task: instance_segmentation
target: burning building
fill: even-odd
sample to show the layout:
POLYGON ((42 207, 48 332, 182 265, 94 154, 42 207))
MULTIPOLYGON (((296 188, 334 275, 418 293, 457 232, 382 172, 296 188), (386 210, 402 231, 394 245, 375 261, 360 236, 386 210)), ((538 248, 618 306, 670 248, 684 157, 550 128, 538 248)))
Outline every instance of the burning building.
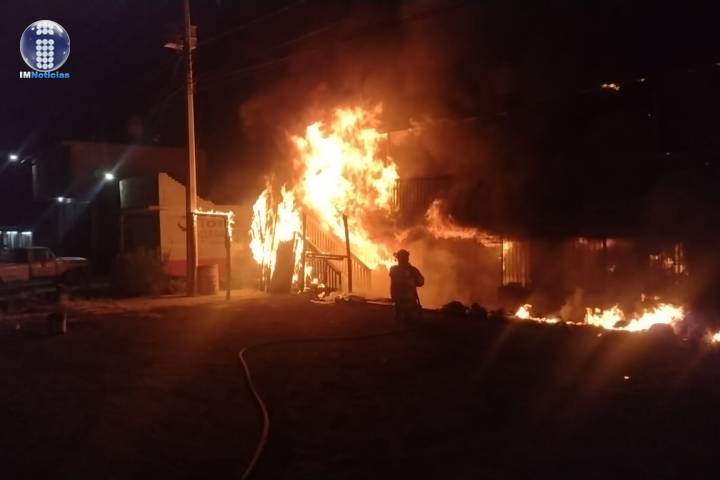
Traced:
POLYGON ((267 290, 284 291, 320 288, 387 297, 387 269, 394 261, 392 252, 401 247, 411 250, 411 260, 426 273, 428 284, 421 292, 421 301, 428 306, 438 306, 453 299, 515 309, 520 306, 519 317, 557 319, 546 315, 534 317, 530 310, 563 314, 566 321, 634 331, 648 329, 653 323, 677 324, 685 314, 677 293, 688 276, 684 242, 673 240, 659 244, 643 237, 629 237, 524 234, 496 223, 487 230, 470 224, 462 225, 454 216, 458 175, 405 177, 390 148, 389 135, 380 131, 379 108, 348 107, 335 109, 326 118, 310 124, 299 134, 290 136, 293 154, 289 162, 289 180, 280 184, 271 178, 253 205, 249 242, 260 285, 267 290))
POLYGON ((477 293, 477 285, 482 284, 482 290, 495 292, 501 239, 478 228, 459 226, 445 208, 443 196, 454 180, 451 175, 401 179, 398 165, 389 151, 388 134, 379 132, 379 108, 369 109, 354 107, 334 110, 328 120, 311 123, 301 135, 291 137, 293 152, 291 181, 278 186, 271 181, 255 202, 250 230, 250 246, 259 269, 260 282, 265 288, 289 291, 291 283, 298 289, 313 286, 387 296, 389 267, 394 263, 393 252, 402 246, 409 247, 419 267, 432 270, 436 279, 445 276, 447 281, 438 281, 423 293, 425 304, 437 305, 455 294, 460 287, 455 278, 449 279, 448 272, 463 267, 476 268, 473 283, 466 283, 464 298, 477 293), (459 251, 463 251, 469 256, 464 261, 459 251), (477 268, 479 263, 493 267, 477 268))

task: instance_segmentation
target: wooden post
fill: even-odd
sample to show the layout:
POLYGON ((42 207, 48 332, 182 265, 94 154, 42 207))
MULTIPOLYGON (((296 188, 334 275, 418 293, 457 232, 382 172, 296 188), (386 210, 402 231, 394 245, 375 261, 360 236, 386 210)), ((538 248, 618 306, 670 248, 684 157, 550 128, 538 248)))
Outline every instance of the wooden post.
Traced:
POLYGON ((352 259, 350 246, 349 233, 348 228, 347 215, 343 214, 343 220, 345 237, 346 245, 347 265, 348 273, 347 275, 348 279, 348 293, 352 293, 352 259))
POLYGON ((299 281, 299 289, 301 293, 305 291, 306 267, 306 225, 307 219, 305 210, 303 211, 302 218, 302 243, 301 265, 299 281))
POLYGON ((231 233, 230 216, 229 214, 225 216, 225 224, 224 222, 226 233, 225 239, 226 249, 226 300, 230 300, 231 294, 231 288, 232 274, 231 270, 232 266, 231 255, 231 233))
POLYGON ((186 108, 187 130, 187 171, 185 188, 186 232, 186 273, 187 295, 192 297, 197 294, 198 243, 197 228, 197 218, 195 213, 197 209, 197 180, 195 126, 194 101, 194 91, 195 83, 193 79, 192 57, 193 31, 190 15, 190 0, 184 0, 184 50, 186 73, 186 108))

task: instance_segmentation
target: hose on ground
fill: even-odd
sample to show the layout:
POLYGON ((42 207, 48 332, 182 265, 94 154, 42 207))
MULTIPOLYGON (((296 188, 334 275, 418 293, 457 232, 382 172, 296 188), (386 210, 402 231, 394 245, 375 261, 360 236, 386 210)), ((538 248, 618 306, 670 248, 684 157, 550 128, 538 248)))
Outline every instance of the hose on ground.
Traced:
POLYGON ((238 356, 243 368, 248 386, 253 397, 261 412, 263 424, 261 433, 252 458, 242 475, 240 480, 246 480, 251 476, 264 450, 268 440, 270 429, 270 420, 267 408, 253 380, 252 372, 245 357, 246 353, 251 350, 263 347, 274 346, 288 344, 319 343, 326 343, 348 341, 358 341, 398 335, 409 333, 417 328, 403 328, 405 329, 395 330, 374 334, 369 334, 357 336, 325 337, 297 339, 289 339, 259 343, 244 347, 239 353, 238 356))

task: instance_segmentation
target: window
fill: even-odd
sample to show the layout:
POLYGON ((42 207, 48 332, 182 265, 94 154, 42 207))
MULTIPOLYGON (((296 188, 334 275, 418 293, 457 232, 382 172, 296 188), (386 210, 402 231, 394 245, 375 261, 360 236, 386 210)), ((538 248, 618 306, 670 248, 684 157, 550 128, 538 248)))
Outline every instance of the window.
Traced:
POLYGON ((0 251, 0 262, 11 263, 23 263, 27 262, 27 250, 23 249, 8 249, 0 251))
POLYGON ((33 261, 38 262, 46 262, 53 259, 52 254, 48 249, 44 248, 35 248, 31 249, 33 261))
POLYGON ((30 231, 21 231, 20 234, 19 243, 18 247, 28 247, 32 246, 33 238, 33 233, 30 231))
POLYGON ((19 246, 18 243, 18 232, 16 231, 6 231, 5 234, 5 245, 9 248, 16 248, 19 246))

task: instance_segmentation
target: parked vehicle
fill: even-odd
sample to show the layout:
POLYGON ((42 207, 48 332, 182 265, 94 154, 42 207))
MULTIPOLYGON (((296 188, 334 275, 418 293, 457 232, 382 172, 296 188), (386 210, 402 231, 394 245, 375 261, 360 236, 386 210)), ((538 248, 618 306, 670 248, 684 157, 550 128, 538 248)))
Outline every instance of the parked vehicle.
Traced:
POLYGON ((7 249, 0 251, 0 286, 19 284, 25 282, 53 282, 74 285, 81 283, 88 273, 89 263, 87 259, 79 257, 58 257, 47 247, 28 247, 7 249))

